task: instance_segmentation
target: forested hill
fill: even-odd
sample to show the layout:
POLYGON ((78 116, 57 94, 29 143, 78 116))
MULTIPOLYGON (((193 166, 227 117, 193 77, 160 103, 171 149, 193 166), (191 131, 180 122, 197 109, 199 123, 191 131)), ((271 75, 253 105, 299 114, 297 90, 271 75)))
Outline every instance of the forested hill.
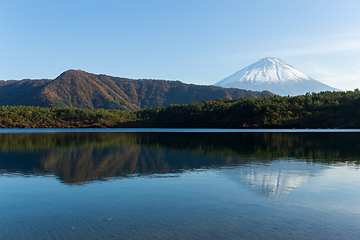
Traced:
POLYGON ((233 100, 226 100, 206 101, 188 104, 172 104, 166 108, 161 107, 132 111, 128 111, 97 109, 93 110, 70 108, 47 108, 19 106, 0 106, 0 128, 57 128, 98 127, 133 127, 178 128, 302 128, 355 128, 360 129, 360 92, 357 88, 355 91, 341 92, 325 92, 302 95, 294 97, 282 97, 278 96, 262 98, 241 98, 233 100))
POLYGON ((197 85, 189 84, 185 84, 179 81, 153 80, 138 80, 102 75, 97 75, 78 70, 68 70, 53 80, 46 79, 38 80, 0 81, 0 105, 7 105, 11 106, 18 105, 48 107, 95 109, 103 108, 105 109, 136 110, 163 106, 166 107, 172 104, 185 104, 195 102, 219 99, 236 99, 242 97, 266 97, 275 95, 267 91, 258 92, 236 89, 197 85))

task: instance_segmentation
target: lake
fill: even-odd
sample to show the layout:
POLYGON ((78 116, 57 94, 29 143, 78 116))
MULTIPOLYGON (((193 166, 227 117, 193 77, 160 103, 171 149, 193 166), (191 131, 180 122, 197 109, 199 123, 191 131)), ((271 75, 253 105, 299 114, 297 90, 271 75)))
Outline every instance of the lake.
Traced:
POLYGON ((156 129, 117 129, 35 130, 8 129, 0 131, 0 239, 358 239, 360 235, 360 132, 356 130, 252 130, 156 129))

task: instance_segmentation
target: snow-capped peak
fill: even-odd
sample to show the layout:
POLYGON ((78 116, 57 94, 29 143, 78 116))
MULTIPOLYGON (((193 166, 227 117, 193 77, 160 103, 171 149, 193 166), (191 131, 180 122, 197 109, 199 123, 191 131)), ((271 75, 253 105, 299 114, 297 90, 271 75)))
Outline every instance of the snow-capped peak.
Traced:
POLYGON ((266 57, 253 64, 218 82, 213 85, 226 87, 228 84, 244 82, 255 84, 260 83, 271 83, 292 82, 296 82, 306 80, 311 80, 311 78, 279 59, 275 58, 266 57))

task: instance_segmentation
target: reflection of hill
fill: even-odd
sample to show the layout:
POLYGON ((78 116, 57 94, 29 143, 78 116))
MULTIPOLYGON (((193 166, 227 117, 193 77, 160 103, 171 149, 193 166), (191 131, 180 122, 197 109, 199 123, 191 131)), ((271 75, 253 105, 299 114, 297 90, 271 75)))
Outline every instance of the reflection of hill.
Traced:
POLYGON ((134 174, 145 174, 153 172, 161 173, 165 173, 170 171, 169 167, 164 156, 164 151, 157 151, 153 149, 142 148, 138 145, 125 145, 118 148, 97 148, 91 147, 85 148, 61 150, 62 151, 53 150, 49 153, 43 164, 44 168, 59 176, 61 180, 67 183, 73 183, 99 179, 104 179, 116 176, 126 176, 134 174))
POLYGON ((177 173, 187 169, 196 169, 204 167, 221 166, 227 164, 225 159, 186 152, 172 152, 165 148, 148 147, 140 144, 123 144, 123 145, 104 147, 97 147, 91 146, 85 147, 51 148, 53 149, 25 152, 0 152, 0 169, 4 170, 8 173, 38 174, 45 173, 52 173, 59 177, 62 182, 72 184, 86 182, 114 177, 128 177, 144 175, 171 173, 177 173))
POLYGON ((230 179, 242 185, 244 185, 263 196, 270 198, 278 198, 305 183, 310 176, 320 171, 321 167, 320 165, 315 166, 304 162, 300 163, 295 161, 273 161, 266 164, 246 164, 245 166, 237 167, 230 169, 223 173, 230 179))
MULTIPOLYGON (((64 183, 78 183, 113 177, 127 177, 131 176, 158 173, 180 172, 184 169, 191 169, 241 165, 251 162, 267 162, 271 167, 278 158, 291 158, 302 162, 307 161, 330 162, 351 160, 357 158, 360 147, 360 140, 357 133, 62 133, 60 134, 0 134, 0 171, 10 173, 17 172, 25 174, 35 173, 39 174, 52 173, 58 176, 64 183)), ((257 169, 242 168, 241 177, 247 184, 264 192, 281 194, 297 182, 301 182, 300 176, 306 176, 303 171, 297 174, 293 172, 291 176, 299 176, 299 178, 289 178, 287 174, 288 170, 279 172, 272 171, 265 173, 261 168, 257 169), (284 188, 275 188, 275 182, 280 183, 284 188)))

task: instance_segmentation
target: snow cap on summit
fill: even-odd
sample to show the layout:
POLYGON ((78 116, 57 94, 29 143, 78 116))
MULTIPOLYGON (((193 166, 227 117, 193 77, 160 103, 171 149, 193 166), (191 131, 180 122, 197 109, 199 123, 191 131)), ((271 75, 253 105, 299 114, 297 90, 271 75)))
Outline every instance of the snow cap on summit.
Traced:
POLYGON ((216 86, 231 88, 237 88, 255 91, 259 91, 268 90, 276 94, 283 95, 297 95, 304 94, 308 92, 333 91, 340 91, 318 81, 313 79, 277 58, 266 57, 251 65, 242 69, 234 74, 214 84, 216 86))
POLYGON ((236 82, 250 82, 254 84, 258 83, 271 82, 284 82, 293 81, 310 80, 311 78, 305 74, 297 70, 291 66, 279 59, 275 58, 266 57, 253 64, 246 67, 232 75, 213 85, 226 87, 226 85, 236 82))

